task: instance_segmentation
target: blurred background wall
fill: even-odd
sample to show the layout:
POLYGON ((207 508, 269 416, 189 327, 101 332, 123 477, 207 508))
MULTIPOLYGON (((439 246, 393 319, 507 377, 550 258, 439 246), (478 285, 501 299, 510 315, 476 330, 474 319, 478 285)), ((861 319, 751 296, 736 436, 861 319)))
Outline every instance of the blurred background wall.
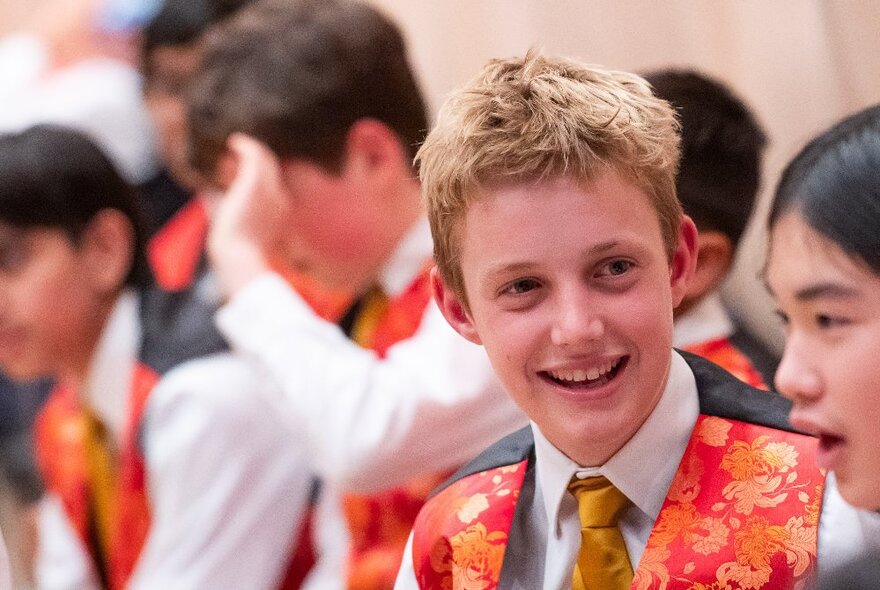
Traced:
POLYGON ((880 101, 880 2, 868 0, 609 0, 371 0, 400 23, 409 41, 411 57, 434 112, 448 92, 468 81, 489 58, 521 54, 531 47, 618 69, 641 71, 671 66, 696 68, 725 82, 752 107, 769 137, 762 194, 757 217, 746 237, 732 278, 725 287, 725 298, 771 346, 779 350, 781 339, 771 304, 758 277, 764 256, 763 214, 782 167, 810 137, 845 115, 880 101))

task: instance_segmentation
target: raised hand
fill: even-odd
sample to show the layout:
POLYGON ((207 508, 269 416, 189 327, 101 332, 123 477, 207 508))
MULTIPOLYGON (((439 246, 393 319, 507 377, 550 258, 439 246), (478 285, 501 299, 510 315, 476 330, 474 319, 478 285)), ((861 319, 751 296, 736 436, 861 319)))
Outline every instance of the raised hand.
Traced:
POLYGON ((230 297, 256 277, 271 269, 268 260, 280 258, 282 227, 288 205, 284 190, 281 163, 268 147, 252 137, 242 134, 233 134, 228 141, 228 156, 221 164, 221 175, 227 169, 231 177, 228 188, 213 207, 212 220, 207 243, 209 259, 221 285, 230 297))

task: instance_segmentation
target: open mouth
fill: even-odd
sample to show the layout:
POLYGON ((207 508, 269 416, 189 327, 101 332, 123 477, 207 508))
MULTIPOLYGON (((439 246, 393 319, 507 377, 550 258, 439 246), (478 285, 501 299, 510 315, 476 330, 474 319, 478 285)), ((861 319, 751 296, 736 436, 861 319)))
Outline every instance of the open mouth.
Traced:
POLYGON ((817 464, 821 467, 827 469, 833 469, 838 458, 843 449, 846 440, 840 436, 828 433, 819 433, 819 443, 817 455, 817 464))
POLYGON ((621 357, 602 365, 596 366, 588 369, 554 370, 543 371, 539 374, 546 380, 556 385, 571 389, 588 389, 600 387, 612 381, 626 364, 628 357, 621 357))

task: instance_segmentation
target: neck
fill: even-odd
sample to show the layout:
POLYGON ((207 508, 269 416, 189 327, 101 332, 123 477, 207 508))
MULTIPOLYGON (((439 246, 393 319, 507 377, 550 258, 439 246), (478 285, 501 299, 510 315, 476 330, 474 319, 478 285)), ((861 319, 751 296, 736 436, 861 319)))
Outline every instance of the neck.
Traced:
POLYGON ((377 254, 373 264, 365 266, 364 272, 361 280, 357 282, 359 292, 370 288, 375 283, 383 268, 387 264, 410 230, 423 213, 420 200, 420 187, 417 180, 410 178, 405 178, 396 188, 393 195, 389 195, 388 206, 385 216, 388 222, 384 236, 382 247, 377 249, 377 254))
POLYGON ((119 293, 99 303, 80 326, 76 342, 69 345, 70 353, 59 374, 59 380, 73 387, 82 396, 85 390, 94 358, 98 350, 100 341, 118 299, 119 293))

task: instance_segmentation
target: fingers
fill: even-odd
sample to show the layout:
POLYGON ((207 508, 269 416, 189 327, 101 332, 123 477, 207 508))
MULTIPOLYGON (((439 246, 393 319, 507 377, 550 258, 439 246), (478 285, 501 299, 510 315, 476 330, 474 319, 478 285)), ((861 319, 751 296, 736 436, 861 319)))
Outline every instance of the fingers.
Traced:
POLYGON ((237 133, 230 136, 227 144, 236 168, 232 181, 227 190, 227 196, 245 196, 258 194, 270 198, 276 198, 281 189, 281 179, 280 162, 271 150, 263 143, 245 134, 237 133))
POLYGON ((231 178, 226 192, 214 208, 208 242, 208 252, 216 274, 229 294, 233 294, 256 276, 268 269, 266 261, 276 246, 280 210, 285 199, 284 195, 280 162, 266 145, 244 134, 233 134, 228 141, 227 161, 231 178))

